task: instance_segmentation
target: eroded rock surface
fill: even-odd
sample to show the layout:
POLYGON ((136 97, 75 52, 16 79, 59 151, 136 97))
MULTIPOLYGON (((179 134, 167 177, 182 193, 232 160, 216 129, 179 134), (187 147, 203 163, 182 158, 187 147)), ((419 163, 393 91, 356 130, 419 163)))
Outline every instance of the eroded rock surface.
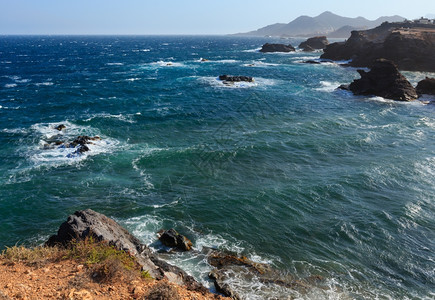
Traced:
POLYGON ((357 70, 362 77, 353 81, 349 86, 349 90, 353 92, 356 95, 374 95, 389 99, 403 101, 411 101, 418 98, 417 92, 407 79, 400 73, 394 63, 385 59, 377 59, 369 72, 362 70, 357 70))

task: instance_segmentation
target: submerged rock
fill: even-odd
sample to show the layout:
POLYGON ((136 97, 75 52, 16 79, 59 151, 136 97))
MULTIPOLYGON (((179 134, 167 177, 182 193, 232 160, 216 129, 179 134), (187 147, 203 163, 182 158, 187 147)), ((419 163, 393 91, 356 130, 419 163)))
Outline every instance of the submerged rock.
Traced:
POLYGON ((148 247, 113 220, 104 215, 89 209, 78 211, 69 216, 66 222, 62 223, 56 235, 51 236, 46 243, 47 246, 61 245, 66 246, 73 240, 83 240, 88 237, 92 237, 99 241, 104 241, 117 248, 126 251, 135 256, 142 267, 147 272, 153 277, 158 280, 166 278, 170 281, 178 284, 185 285, 188 289, 207 293, 207 289, 199 283, 192 277, 179 268, 171 265, 163 261, 150 251, 148 247))
POLYGON ((219 78, 219 80, 221 80, 225 82, 253 82, 255 81, 253 77, 247 76, 236 76, 224 75, 220 75, 219 78))
POLYGON ((431 95, 435 95, 435 78, 431 78, 427 77, 419 82, 418 83, 416 89, 417 93, 420 95, 426 94, 431 95))
POLYGON ((188 251, 192 249, 192 242, 186 237, 180 234, 174 229, 170 229, 168 230, 164 230, 160 232, 159 233, 159 240, 166 246, 175 248, 182 251, 188 251))
POLYGON ((261 50, 259 51, 264 53, 277 52, 294 52, 295 50, 295 48, 291 45, 277 44, 273 44, 267 43, 263 45, 261 50))
POLYGON ((318 50, 326 48, 327 45, 329 45, 329 41, 327 40, 326 36, 318 36, 307 39, 304 43, 303 41, 299 46, 302 50, 308 52, 316 50, 318 50))
POLYGON ((400 73, 394 63, 385 59, 377 59, 369 72, 362 70, 357 70, 361 77, 360 79, 356 79, 349 85, 349 89, 356 95, 374 95, 389 99, 403 101, 411 101, 418 98, 416 91, 406 78, 400 73))

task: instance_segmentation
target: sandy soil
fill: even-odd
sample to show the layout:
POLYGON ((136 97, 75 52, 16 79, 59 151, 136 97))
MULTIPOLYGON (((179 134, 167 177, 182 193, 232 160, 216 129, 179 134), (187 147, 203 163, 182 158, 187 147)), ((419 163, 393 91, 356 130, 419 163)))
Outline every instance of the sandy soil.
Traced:
MULTIPOLYGON (((71 260, 64 260, 54 263, 48 263, 42 266, 30 266, 20 262, 10 262, 0 258, 0 300, 13 299, 87 299, 142 299, 157 285, 162 283, 152 279, 135 278, 135 279, 120 278, 115 282, 102 284, 92 280, 86 267, 71 260)), ((180 299, 227 299, 210 293, 204 295, 199 293, 186 290, 186 288, 167 283, 176 288, 180 299)))

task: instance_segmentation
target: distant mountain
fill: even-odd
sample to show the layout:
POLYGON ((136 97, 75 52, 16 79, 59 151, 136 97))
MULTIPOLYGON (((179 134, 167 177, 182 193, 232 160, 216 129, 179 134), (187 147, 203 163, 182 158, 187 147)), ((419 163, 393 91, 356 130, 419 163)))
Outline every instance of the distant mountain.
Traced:
POLYGON ((333 35, 330 37, 341 37, 346 38, 350 36, 349 28, 354 28, 351 30, 373 28, 386 21, 391 22, 399 22, 405 20, 405 18, 399 16, 381 17, 373 21, 361 17, 353 18, 343 17, 327 11, 315 17, 301 16, 287 24, 282 23, 278 23, 267 26, 251 32, 237 34, 237 35, 260 36, 276 36, 280 37, 284 36, 301 36, 306 37, 318 35, 333 35))

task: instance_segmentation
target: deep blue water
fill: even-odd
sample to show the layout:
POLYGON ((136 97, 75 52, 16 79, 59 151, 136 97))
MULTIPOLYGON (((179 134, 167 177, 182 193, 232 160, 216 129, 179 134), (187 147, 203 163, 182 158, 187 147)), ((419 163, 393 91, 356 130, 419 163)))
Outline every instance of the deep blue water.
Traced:
MULTIPOLYGON (((302 60, 319 58, 320 53, 262 54, 257 50, 267 39, 224 37, 157 36, 153 37, 24 37, 4 37, 0 40, 0 249, 15 244, 38 244, 47 239, 70 214, 79 209, 91 208, 114 218, 148 244, 153 243, 160 228, 174 227, 192 239, 196 249, 211 246, 238 252, 260 262, 267 262, 283 272, 302 279, 312 275, 322 275, 326 281, 322 288, 314 286, 305 293, 283 289, 269 291, 258 282, 251 282, 242 294, 248 299, 299 297, 305 299, 433 299, 435 295, 435 204, 435 105, 420 102, 400 103, 376 97, 357 97, 334 88, 359 76, 354 69, 331 64, 318 65, 302 64, 302 60), (99 135, 103 140, 95 143, 85 155, 71 158, 67 156, 75 149, 44 149, 45 141, 59 133, 62 140, 71 140, 80 135, 99 135), (216 79, 221 74, 253 76, 257 82, 226 86, 216 79), (53 128, 64 123, 67 129, 60 133, 53 128)), ((209 267, 201 257, 190 254, 176 254, 169 259, 206 284, 209 267)), ((404 72, 413 84, 425 76, 435 74, 404 72)), ((297 45, 303 40, 294 39, 287 42, 297 45)))

